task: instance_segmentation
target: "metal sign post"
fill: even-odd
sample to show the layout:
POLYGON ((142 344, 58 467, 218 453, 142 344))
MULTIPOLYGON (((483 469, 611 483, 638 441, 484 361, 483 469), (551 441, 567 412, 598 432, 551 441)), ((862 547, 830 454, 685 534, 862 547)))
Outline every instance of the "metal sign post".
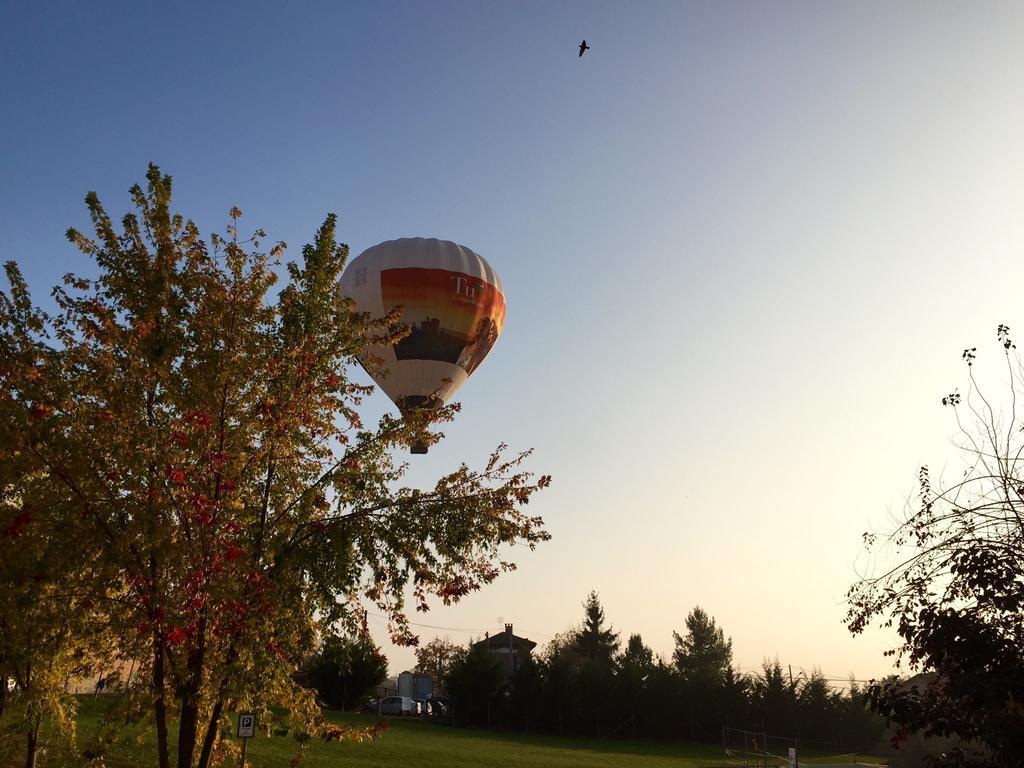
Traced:
POLYGON ((239 714, 237 728, 237 736, 242 739, 242 743, 241 760, 240 764, 241 768, 245 768, 247 745, 248 739, 255 736, 256 718, 254 714, 239 714))

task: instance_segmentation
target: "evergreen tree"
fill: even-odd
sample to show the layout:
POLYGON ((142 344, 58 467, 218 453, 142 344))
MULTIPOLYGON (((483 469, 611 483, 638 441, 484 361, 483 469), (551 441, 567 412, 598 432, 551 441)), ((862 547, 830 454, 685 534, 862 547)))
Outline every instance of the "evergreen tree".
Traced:
POLYGON ((559 636, 549 643, 543 662, 544 668, 544 684, 541 698, 545 721, 549 729, 561 737, 572 720, 572 714, 579 711, 577 692, 578 688, 579 659, 571 642, 566 642, 564 637, 559 636))
POLYGON ((617 681, 618 697, 623 707, 624 714, 633 720, 632 734, 636 734, 638 714, 641 709, 647 688, 648 680, 655 666, 654 654, 651 649, 644 644, 639 634, 631 634, 626 648, 618 660, 618 670, 617 681))
POLYGON ((592 591, 583 605, 584 609, 584 623, 581 629, 574 634, 573 643, 576 650, 583 659, 605 663, 610 667, 619 646, 618 633, 614 632, 611 627, 605 628, 605 615, 596 591, 592 591))
POLYGON ((685 711, 679 683, 679 676, 674 666, 658 658, 645 684, 641 712, 638 716, 641 722, 642 734, 668 738, 676 738, 680 737, 680 713, 685 711))
POLYGON ((511 694, 509 703, 510 709, 510 723, 516 726, 521 725, 526 732, 536 728, 538 719, 542 716, 543 668, 530 654, 526 654, 521 660, 509 681, 511 694))
POLYGON ((387 678, 387 660, 376 645, 366 637, 357 638, 333 636, 326 639, 318 654, 309 662, 307 675, 322 701, 332 708, 346 710, 357 704, 387 678))
POLYGON ((619 644, 618 635, 610 626, 605 628, 605 615, 596 592, 592 590, 584 604, 584 621, 582 627, 573 636, 573 647, 580 660, 577 681, 577 692, 579 703, 578 713, 583 719, 583 733, 600 736, 603 721, 607 719, 611 711, 614 689, 614 661, 619 644))
POLYGON ((496 706, 494 699, 496 694, 501 690, 504 677, 501 665, 496 655, 491 652, 486 645, 477 643, 470 646, 466 654, 452 665, 446 681, 446 687, 452 699, 452 706, 457 722, 464 724, 490 725, 492 711, 496 706))
POLYGON ((750 696, 751 683, 749 677, 740 673, 735 667, 729 667, 726 671, 720 693, 722 720, 724 725, 732 727, 744 727, 749 724, 750 696))
POLYGON ((686 620, 687 634, 683 637, 674 632, 675 647, 673 659, 678 670, 686 681, 704 687, 717 687, 723 683, 732 662, 732 638, 726 639, 721 627, 717 627, 714 619, 698 606, 691 611, 686 620))
POLYGON ((620 669, 645 676, 654 665, 654 655, 652 650, 644 644, 640 634, 632 634, 629 638, 626 649, 620 657, 619 662, 620 669))
POLYGON ((834 741, 835 734, 834 725, 838 719, 836 711, 839 698, 820 670, 816 668, 799 686, 797 693, 797 735, 803 738, 808 738, 823 742, 834 741))
POLYGON ((760 718, 760 723, 765 731, 788 734, 794 732, 797 689, 794 681, 790 682, 779 661, 776 657, 773 661, 765 659, 762 665, 762 673, 754 678, 753 696, 760 718))
POLYGON ((869 694, 858 683, 851 673, 848 692, 838 700, 835 717, 840 742, 845 745, 875 745, 881 740, 885 730, 885 722, 882 716, 871 710, 869 694))
POLYGON ((725 714, 723 690, 727 676, 731 670, 731 639, 726 640, 722 629, 716 625, 715 620, 698 606, 691 611, 686 620, 687 633, 685 637, 673 632, 675 643, 673 660, 683 682, 683 692, 689 717, 690 738, 714 739, 725 714))

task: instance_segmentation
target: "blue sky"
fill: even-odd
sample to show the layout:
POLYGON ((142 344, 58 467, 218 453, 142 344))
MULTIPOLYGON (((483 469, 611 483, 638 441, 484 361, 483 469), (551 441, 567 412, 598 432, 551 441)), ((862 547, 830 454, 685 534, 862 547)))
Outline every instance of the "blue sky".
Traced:
MULTIPOLYGON (((700 603, 734 636, 736 661, 747 668, 776 653, 784 663, 866 676, 886 671, 884 635, 850 639, 840 623, 861 535, 900 507, 921 462, 945 460, 951 427, 936 399, 963 380, 958 351, 990 341, 997 323, 1020 324, 1021 248, 1024 244, 1024 109, 1018 93, 1024 78, 1024 8, 1010 3, 484 3, 32 3, 7 1, 0 14, 0 259, 17 259, 40 298, 66 272, 91 270, 63 239, 65 227, 86 225, 82 196, 92 189, 117 213, 128 208, 127 189, 153 160, 175 177, 177 207, 207 229, 223 227, 231 204, 297 251, 331 210, 353 252, 397 236, 455 239, 484 255, 503 276, 509 314, 502 338, 460 395, 465 410, 444 444, 416 464, 413 475, 422 482, 465 457, 482 459, 498 441, 536 449, 533 467, 555 475, 555 486, 535 503, 556 538, 534 553, 520 553, 520 571, 452 609, 437 609, 426 618, 460 643, 506 620, 541 642, 581 616, 585 593, 597 588, 615 628, 637 633, 662 654, 690 608, 700 603), (593 49, 579 60, 575 47, 584 36, 593 49)), ((387 648, 399 669, 412 655, 387 648)), ((391 407, 377 396, 372 413, 391 407)))

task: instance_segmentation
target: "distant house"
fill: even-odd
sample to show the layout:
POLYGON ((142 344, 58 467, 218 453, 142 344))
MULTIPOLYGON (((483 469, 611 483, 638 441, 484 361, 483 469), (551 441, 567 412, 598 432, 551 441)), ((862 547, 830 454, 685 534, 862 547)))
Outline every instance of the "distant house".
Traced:
POLYGON ((488 635, 482 640, 475 643, 474 647, 485 647, 500 660, 505 678, 508 679, 519 667, 523 659, 530 655, 537 644, 529 639, 513 635, 513 624, 505 624, 505 630, 493 636, 488 635))

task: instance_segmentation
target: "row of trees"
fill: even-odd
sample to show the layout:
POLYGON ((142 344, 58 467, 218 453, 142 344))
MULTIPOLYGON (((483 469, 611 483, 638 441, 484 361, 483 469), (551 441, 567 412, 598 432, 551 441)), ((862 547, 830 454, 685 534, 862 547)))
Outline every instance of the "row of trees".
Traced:
POLYGON ((150 165, 145 186, 130 189, 136 209, 115 224, 94 193, 86 197, 93 235, 70 229, 67 238, 93 262, 94 277, 69 276, 53 291, 54 313, 36 306, 16 264, 6 263, 7 290, 0 293, 0 761, 36 766, 43 740, 50 765, 72 765, 101 758, 126 724, 156 732, 155 765, 206 768, 230 752, 228 711, 245 707, 268 719, 287 710, 285 725, 301 741, 326 731, 314 696, 293 678, 303 658, 337 626, 359 634, 366 600, 388 615, 396 642, 413 643, 404 600, 410 591, 421 611, 435 598, 449 604, 515 566, 502 557, 509 544, 534 545, 548 538, 540 518, 526 514, 525 505, 550 480, 523 471, 526 454, 510 455, 501 446, 477 470, 462 464, 425 490, 405 486, 402 456, 411 444, 442 439, 430 424, 454 418, 455 406, 406 420, 383 416, 376 428, 364 427, 358 411, 370 389, 349 378, 357 359, 373 366, 372 346, 391 343, 407 333, 397 309, 381 319, 359 312, 336 288, 349 251, 335 239, 335 217, 329 214, 298 262, 278 266, 284 243, 263 249, 264 231, 239 237, 240 210, 232 208, 226 233, 202 238, 196 224, 171 210, 171 179, 150 165), (69 680, 90 668, 113 668, 119 661, 136 663, 132 686, 105 730, 88 744, 76 743, 69 680))
POLYGON ((789 736, 841 748, 871 748, 877 746, 885 724, 867 709, 865 693, 852 680, 848 689, 839 691, 818 671, 793 675, 776 660, 766 660, 759 674, 742 674, 733 664, 732 643, 714 619, 698 606, 687 616, 684 633, 674 633, 675 646, 671 659, 658 658, 637 633, 629 636, 625 643, 607 622, 597 594, 591 593, 584 604, 583 624, 557 637, 537 654, 523 659, 507 681, 496 659, 482 644, 461 648, 439 638, 418 649, 418 672, 435 675, 437 669, 446 669, 442 683, 453 704, 457 723, 491 725, 591 736, 682 738, 720 743, 723 726, 789 736))

